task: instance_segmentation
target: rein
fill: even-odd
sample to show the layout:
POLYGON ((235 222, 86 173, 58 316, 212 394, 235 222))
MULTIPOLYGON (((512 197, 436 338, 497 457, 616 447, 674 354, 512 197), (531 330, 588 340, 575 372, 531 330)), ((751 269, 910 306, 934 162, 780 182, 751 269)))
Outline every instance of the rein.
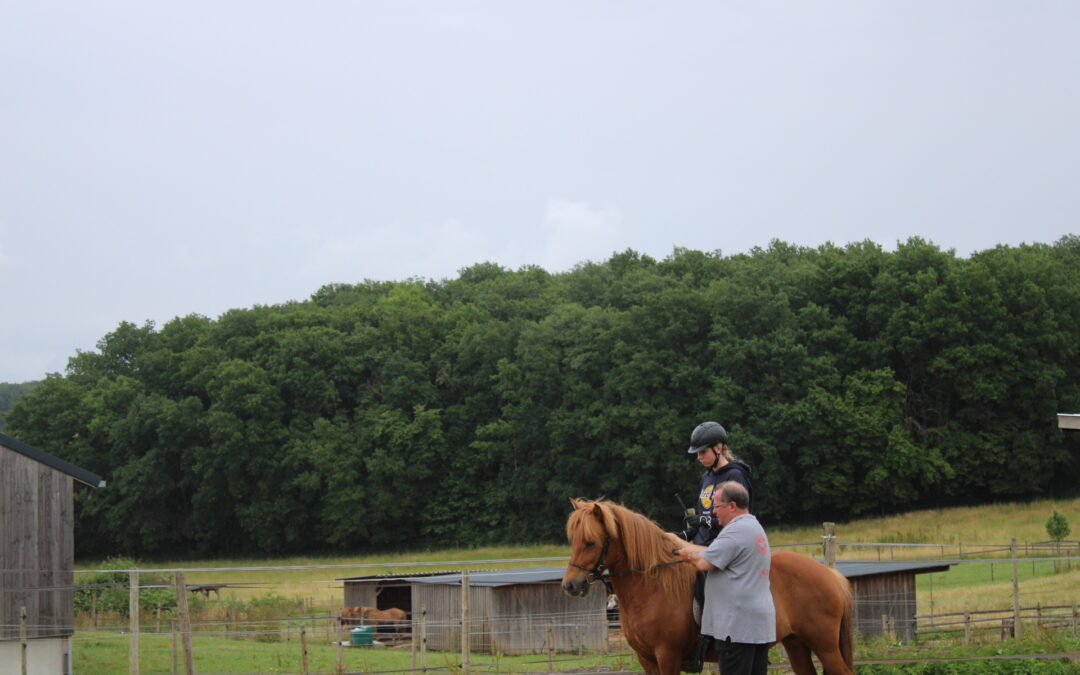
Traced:
POLYGON ((591 569, 570 560, 569 565, 587 572, 586 580, 590 585, 598 581, 603 583, 608 593, 614 594, 611 582, 612 577, 634 572, 644 572, 648 570, 685 562, 685 560, 678 560, 661 563, 645 568, 631 568, 614 571, 609 569, 605 575, 604 570, 610 543, 610 535, 605 533, 604 544, 598 561, 591 569))

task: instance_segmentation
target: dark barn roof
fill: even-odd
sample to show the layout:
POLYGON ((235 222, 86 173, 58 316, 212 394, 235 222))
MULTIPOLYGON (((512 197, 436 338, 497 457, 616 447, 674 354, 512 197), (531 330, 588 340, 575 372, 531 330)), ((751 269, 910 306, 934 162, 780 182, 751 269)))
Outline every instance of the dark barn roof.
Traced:
MULTIPOLYGON (((561 581, 565 573, 566 567, 535 567, 529 568, 494 570, 478 570, 469 572, 470 586, 483 586, 494 587, 518 584, 545 583, 561 581)), ((383 585, 398 583, 420 583, 436 585, 461 585, 462 572, 427 572, 417 573, 376 575, 346 578, 342 580, 349 583, 378 582, 383 585)))
POLYGON ((68 475, 80 482, 94 488, 103 487, 107 484, 102 478, 91 472, 59 458, 37 449, 7 435, 0 433, 0 445, 68 475))
POLYGON ((871 561, 836 561, 836 569, 849 579, 858 577, 901 572, 912 572, 916 574, 947 571, 956 561, 913 562, 897 561, 882 562, 871 561))
MULTIPOLYGON (((520 584, 547 583, 561 581, 565 573, 565 567, 534 567, 529 568, 494 570, 478 570, 469 572, 470 586, 485 587, 495 587, 520 584)), ((910 572, 917 574, 948 571, 955 561, 914 562, 907 561, 836 561, 836 569, 847 578, 853 578, 902 572, 910 572)), ((430 572, 376 575, 346 578, 342 580, 351 583, 378 582, 384 585, 418 583, 436 585, 461 585, 462 572, 430 572)))
MULTIPOLYGON (((486 587, 496 587, 523 584, 561 582, 565 574, 566 567, 536 567, 528 568, 501 570, 485 570, 473 572, 469 572, 469 586, 486 587)), ((461 585, 462 577, 461 572, 441 575, 416 578, 411 580, 417 583, 437 585, 461 585)))

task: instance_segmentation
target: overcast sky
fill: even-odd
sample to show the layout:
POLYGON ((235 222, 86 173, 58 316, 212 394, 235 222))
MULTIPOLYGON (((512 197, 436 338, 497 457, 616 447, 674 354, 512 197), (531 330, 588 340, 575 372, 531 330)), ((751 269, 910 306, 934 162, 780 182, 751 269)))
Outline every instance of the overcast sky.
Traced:
POLYGON ((559 271, 629 248, 663 259, 675 246, 734 254, 776 239, 809 246, 872 239, 889 249, 915 235, 965 255, 997 245, 1053 241, 1080 230, 1080 1, 919 0, 638 2, 625 0, 576 2, 132 0, 5 0, 0 6, 0 336, 0 381, 22 382, 63 370, 77 350, 89 350, 121 321, 162 323, 179 314, 218 315, 231 308, 304 299, 326 283, 449 277, 480 260, 559 271))

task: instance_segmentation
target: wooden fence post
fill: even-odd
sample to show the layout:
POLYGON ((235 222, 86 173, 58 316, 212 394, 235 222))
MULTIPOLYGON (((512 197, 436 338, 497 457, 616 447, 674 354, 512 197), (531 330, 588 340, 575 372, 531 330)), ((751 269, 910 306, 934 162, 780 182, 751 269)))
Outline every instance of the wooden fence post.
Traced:
POLYGON ((836 548, 835 523, 831 522, 826 522, 822 524, 825 534, 823 535, 824 557, 825 565, 831 568, 835 567, 836 548))
POLYGON ((28 637, 27 614, 27 610, 25 606, 20 606, 20 622, 19 626, 20 640, 20 653, 21 675, 27 675, 28 637))
POLYGON ((470 624, 469 607, 469 583, 468 570, 462 572, 461 581, 461 648, 462 652, 461 657, 461 669, 462 675, 469 675, 470 624))
POLYGON ((415 626, 410 628, 411 634, 410 640, 411 672, 414 674, 417 669, 417 664, 418 642, 415 626))
POLYGON ((971 623, 971 617, 970 613, 965 613, 964 618, 964 644, 968 646, 971 642, 971 632, 972 628, 971 623))
POLYGON ((308 656, 307 635, 306 626, 300 628, 301 659, 301 671, 303 675, 309 675, 308 662, 308 656))
POLYGON ((426 609, 426 605, 421 605, 419 630, 420 628, 420 658, 422 671, 426 673, 427 669, 427 642, 426 609))
POLYGON ((174 618, 170 620, 171 642, 171 675, 177 675, 178 671, 177 646, 177 620, 174 618))
POLYGON ((129 675, 139 675, 139 576, 138 570, 131 570, 129 578, 129 675))
POLYGON ((1012 560, 1013 602, 1013 631, 1014 637, 1018 638, 1021 636, 1020 615, 1020 606, 1018 560, 1017 556, 1018 552, 1016 539, 1013 538, 1010 545, 1012 560))
POLYGON ((554 656, 554 631, 553 622, 549 620, 547 628, 547 637, 546 641, 548 660, 548 672, 550 673, 554 672, 553 662, 554 656))
POLYGON ((184 573, 180 571, 175 571, 174 580, 177 596, 177 607, 185 671, 185 675, 194 675, 193 655, 192 650, 190 618, 188 608, 187 590, 184 573))

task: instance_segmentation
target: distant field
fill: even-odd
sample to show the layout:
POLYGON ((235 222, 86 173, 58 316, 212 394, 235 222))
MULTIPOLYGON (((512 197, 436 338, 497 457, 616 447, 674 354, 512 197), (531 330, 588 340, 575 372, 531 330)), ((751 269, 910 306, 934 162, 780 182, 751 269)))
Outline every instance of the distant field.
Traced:
MULTIPOLYGON (((1055 509, 1069 520, 1073 545, 1062 554, 1080 556, 1075 540, 1080 538, 1080 498, 921 511, 836 524, 838 542, 924 544, 928 546, 903 548, 840 546, 840 559, 934 559, 965 560, 946 573, 919 576, 919 613, 929 612, 932 600, 934 612, 959 611, 1005 607, 1011 602, 1011 567, 1007 563, 969 560, 978 556, 979 546, 1007 545, 1012 537, 1023 543, 1048 540, 1044 523, 1055 509)), ((467 565, 471 569, 561 565, 558 561, 486 564, 479 561, 567 557, 570 549, 565 544, 447 549, 436 551, 368 555, 140 562, 143 569, 353 566, 333 569, 291 569, 188 572, 188 583, 245 584, 222 589, 222 599, 244 600, 270 593, 303 600, 312 610, 333 609, 342 603, 342 578, 359 576, 462 568, 447 561, 477 561, 467 565), (408 563, 440 563, 432 566, 415 566, 408 563)), ((1080 561, 1059 564, 1057 572, 1051 562, 1021 563, 1022 603, 1060 604, 1080 600, 1080 561)), ((774 545, 815 544, 798 550, 820 557, 821 527, 769 527, 770 540, 774 545)), ((81 566, 80 570, 99 567, 101 563, 81 566)), ((1005 557, 1000 551, 991 555, 1005 557)))

